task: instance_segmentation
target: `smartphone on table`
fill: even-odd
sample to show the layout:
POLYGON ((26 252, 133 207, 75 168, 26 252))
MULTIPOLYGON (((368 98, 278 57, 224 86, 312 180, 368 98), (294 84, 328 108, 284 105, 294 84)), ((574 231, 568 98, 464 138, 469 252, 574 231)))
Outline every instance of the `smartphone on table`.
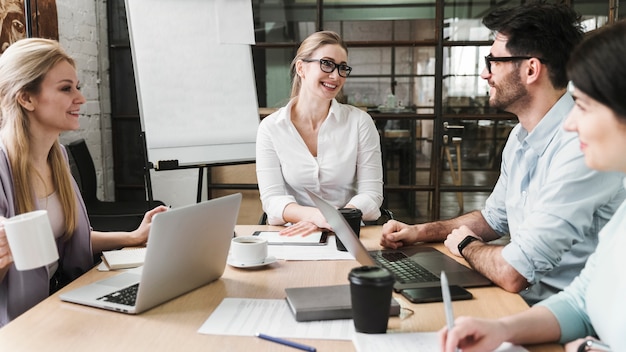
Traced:
MULTIPOLYGON (((405 289, 401 291, 401 294, 411 302, 414 303, 420 303, 439 302, 443 301, 441 287, 437 286, 433 287, 429 287, 410 289, 405 289)), ((473 298, 473 295, 469 291, 462 287, 457 285, 450 285, 450 290, 451 300, 468 300, 473 298)))

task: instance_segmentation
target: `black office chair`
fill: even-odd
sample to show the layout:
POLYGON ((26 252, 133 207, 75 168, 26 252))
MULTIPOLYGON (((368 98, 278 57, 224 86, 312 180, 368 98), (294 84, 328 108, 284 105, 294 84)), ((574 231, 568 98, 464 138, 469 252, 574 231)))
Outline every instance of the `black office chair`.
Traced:
POLYGON ((84 201, 86 206, 91 225, 95 230, 102 231, 131 231, 136 229, 141 222, 146 211, 164 203, 158 200, 150 201, 146 200, 134 201, 102 201, 97 198, 97 177, 94 163, 86 143, 84 139, 80 139, 66 145, 70 159, 72 173, 78 184, 84 201))
POLYGON ((364 225, 381 225, 390 220, 393 220, 394 218, 393 212, 391 210, 381 207, 380 209, 381 215, 377 220, 369 221, 363 221, 364 225))
MULTIPOLYGON (((386 221, 394 219, 393 212, 385 208, 380 207, 380 212, 381 210, 381 215, 378 220, 370 221, 364 221, 364 225, 381 225, 385 223, 386 221)), ((264 212, 261 216, 258 223, 260 225, 266 225, 267 223, 267 214, 264 212)))

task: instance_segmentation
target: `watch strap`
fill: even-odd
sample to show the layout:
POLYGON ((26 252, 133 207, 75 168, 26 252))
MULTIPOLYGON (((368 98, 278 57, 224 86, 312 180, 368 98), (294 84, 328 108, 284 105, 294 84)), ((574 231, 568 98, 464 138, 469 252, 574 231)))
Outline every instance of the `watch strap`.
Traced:
POLYGON ((472 242, 475 241, 480 241, 480 239, 476 237, 469 235, 468 235, 459 243, 457 249, 458 247, 459 255, 460 253, 462 257, 463 255, 463 249, 472 242))

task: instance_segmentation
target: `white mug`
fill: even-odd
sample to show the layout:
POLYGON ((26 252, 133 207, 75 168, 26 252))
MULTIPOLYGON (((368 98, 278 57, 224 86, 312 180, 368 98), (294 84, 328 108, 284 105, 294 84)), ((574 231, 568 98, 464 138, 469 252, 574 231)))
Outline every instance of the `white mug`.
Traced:
POLYGON ((268 244, 265 238, 254 236, 245 236, 241 237, 236 237, 231 240, 231 257, 234 262, 243 265, 251 265, 263 263, 268 254, 268 244))
POLYGON ((49 219, 46 210, 38 210, 15 216, 5 220, 4 225, 6 235, 16 269, 21 271, 35 269, 52 263, 59 258, 58 251, 49 219))

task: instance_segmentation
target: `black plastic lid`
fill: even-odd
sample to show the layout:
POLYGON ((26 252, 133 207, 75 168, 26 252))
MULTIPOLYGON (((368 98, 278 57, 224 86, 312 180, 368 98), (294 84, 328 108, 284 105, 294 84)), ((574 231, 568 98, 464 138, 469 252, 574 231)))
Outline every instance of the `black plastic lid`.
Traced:
POLYGON ((348 277, 348 278, 351 283, 359 285, 365 285, 386 286, 394 283, 394 279, 392 275, 388 270, 381 267, 373 266, 362 266, 352 269, 348 277))
POLYGON ((351 215, 355 215, 362 216, 362 212, 360 209, 354 208, 341 208, 340 207, 339 212, 345 216, 347 214, 351 215))

